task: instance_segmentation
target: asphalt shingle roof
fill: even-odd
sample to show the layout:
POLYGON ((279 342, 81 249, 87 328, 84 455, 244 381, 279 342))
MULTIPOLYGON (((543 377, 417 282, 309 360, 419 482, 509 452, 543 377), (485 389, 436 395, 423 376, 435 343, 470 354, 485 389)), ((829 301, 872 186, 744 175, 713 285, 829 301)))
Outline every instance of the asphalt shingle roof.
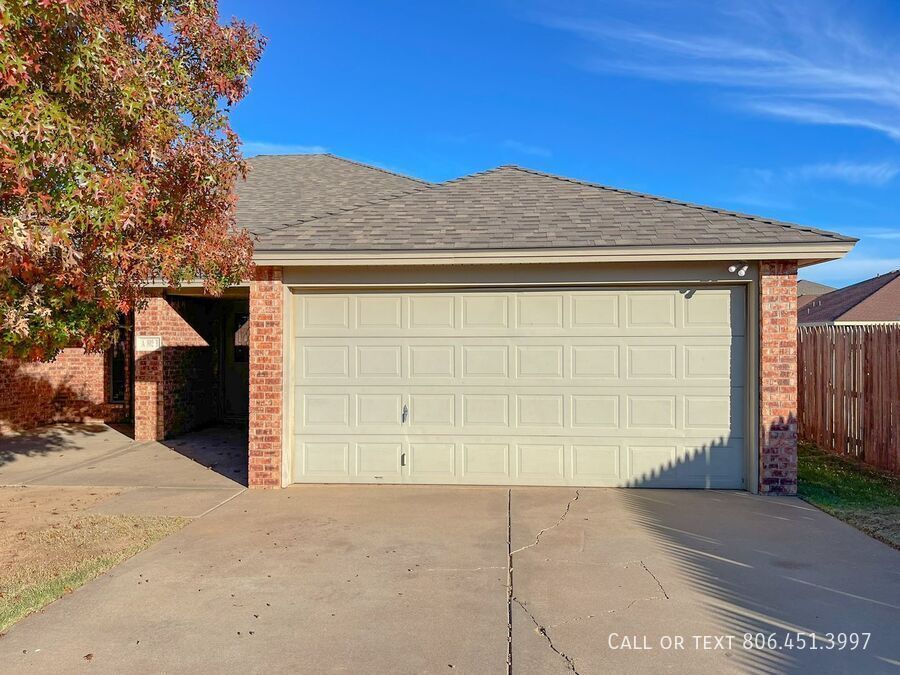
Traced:
POLYGON ((900 269, 819 296, 798 310, 798 320, 800 324, 864 321, 900 321, 900 269))
POLYGON ((313 160, 295 156, 292 160, 271 158, 255 178, 256 189, 241 192, 245 205, 239 208, 238 221, 257 235, 257 250, 309 251, 464 250, 795 243, 850 242, 854 239, 812 228, 598 185, 514 166, 505 166, 438 184, 429 184, 391 174, 361 180, 355 162, 352 181, 344 176, 347 169, 335 158, 313 160), (357 193, 337 208, 326 204, 331 197, 345 188, 357 193), (313 194, 316 185, 328 192, 307 205, 304 196, 313 194), (294 197, 278 195, 268 205, 268 195, 284 190, 298 192, 294 197), (314 175, 327 166, 328 175, 314 175))
POLYGON ((320 217, 359 207, 377 200, 400 196, 429 184, 423 181, 327 154, 258 156, 248 160, 249 172, 246 180, 238 182, 236 189, 238 200, 236 217, 238 224, 253 233, 263 233, 290 223, 304 222, 320 217))

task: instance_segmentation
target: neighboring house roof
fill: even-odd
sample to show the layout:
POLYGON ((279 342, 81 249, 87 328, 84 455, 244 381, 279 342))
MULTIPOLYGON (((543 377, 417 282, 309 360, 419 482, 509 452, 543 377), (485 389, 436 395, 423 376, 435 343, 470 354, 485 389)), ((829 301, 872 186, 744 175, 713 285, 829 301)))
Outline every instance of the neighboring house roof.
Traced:
POLYGON ((798 312, 798 320, 800 324, 859 322, 900 322, 900 270, 896 270, 817 297, 798 312))
POLYGON ((375 200, 398 196, 429 185, 423 181, 327 154, 258 156, 247 160, 250 169, 247 179, 237 183, 237 224, 254 233, 260 233, 292 223, 303 222, 367 204, 375 200))
POLYGON ((429 184, 323 154, 252 159, 249 184, 239 190, 238 223, 256 233, 257 251, 306 252, 449 251, 547 249, 585 249, 609 247, 688 247, 773 244, 852 244, 853 238, 804 226, 599 185, 514 166, 505 166, 438 184, 429 184), (340 194, 346 189, 354 194, 345 199, 340 194))
POLYGON ((798 292, 798 309, 802 308, 814 300, 819 296, 835 290, 833 287, 806 280, 798 280, 797 284, 798 292))
POLYGON ((822 284, 802 279, 797 281, 798 296, 817 296, 834 291, 836 288, 822 284))

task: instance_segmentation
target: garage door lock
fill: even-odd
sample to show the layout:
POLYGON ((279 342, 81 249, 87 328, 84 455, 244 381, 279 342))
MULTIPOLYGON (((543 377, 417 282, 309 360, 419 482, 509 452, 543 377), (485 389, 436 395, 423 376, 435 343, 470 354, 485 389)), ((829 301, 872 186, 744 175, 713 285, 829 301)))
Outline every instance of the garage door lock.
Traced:
POLYGON ((409 412, 407 404, 404 404, 401 413, 401 423, 405 423, 407 421, 409 412))

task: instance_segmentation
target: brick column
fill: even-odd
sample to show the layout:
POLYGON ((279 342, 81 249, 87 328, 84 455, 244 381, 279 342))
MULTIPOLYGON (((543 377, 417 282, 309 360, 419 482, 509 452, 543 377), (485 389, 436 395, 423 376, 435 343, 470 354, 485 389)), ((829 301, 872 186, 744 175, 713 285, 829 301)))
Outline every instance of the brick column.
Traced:
POLYGON ((283 290, 281 268, 258 267, 250 288, 249 456, 248 479, 249 487, 281 487, 283 392, 283 352, 282 348, 283 290))
MULTIPOLYGON (((163 355, 161 350, 150 352, 135 352, 134 377, 134 409, 133 413, 135 440, 139 441, 160 440, 164 438, 164 380, 163 355)), ((150 297, 145 307, 134 314, 134 336, 149 335, 159 335, 164 314, 167 304, 164 297, 160 295, 150 297)))
POLYGON ((760 263, 760 433, 759 492, 767 494, 797 494, 797 448, 798 426, 796 415, 797 403, 797 261, 772 261, 760 263))

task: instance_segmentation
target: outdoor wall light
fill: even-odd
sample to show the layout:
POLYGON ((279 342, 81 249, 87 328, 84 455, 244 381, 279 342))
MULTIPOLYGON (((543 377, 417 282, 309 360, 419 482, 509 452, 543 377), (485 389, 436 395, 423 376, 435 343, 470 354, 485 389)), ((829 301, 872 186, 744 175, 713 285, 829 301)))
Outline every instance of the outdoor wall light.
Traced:
POLYGON ((740 277, 744 277, 746 274, 748 269, 748 265, 743 262, 737 262, 729 266, 728 271, 731 273, 736 273, 740 277))

